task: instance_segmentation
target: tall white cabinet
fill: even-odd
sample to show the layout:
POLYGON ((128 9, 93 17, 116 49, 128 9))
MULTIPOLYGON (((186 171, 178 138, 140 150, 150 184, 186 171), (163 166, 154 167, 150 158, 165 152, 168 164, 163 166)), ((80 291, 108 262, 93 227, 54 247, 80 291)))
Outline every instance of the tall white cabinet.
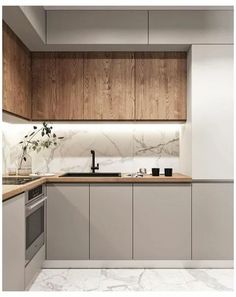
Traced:
POLYGON ((192 148, 192 175, 193 179, 233 179, 233 45, 193 45, 191 54, 192 58, 191 75, 191 104, 192 148))
POLYGON ((192 147, 191 151, 192 175, 193 180, 192 191, 192 259, 197 260, 233 260, 233 148, 233 45, 219 45, 192 45, 191 51, 189 55, 191 62, 189 77, 191 82, 189 86, 189 93, 191 105, 189 120, 191 131, 188 135, 192 147))

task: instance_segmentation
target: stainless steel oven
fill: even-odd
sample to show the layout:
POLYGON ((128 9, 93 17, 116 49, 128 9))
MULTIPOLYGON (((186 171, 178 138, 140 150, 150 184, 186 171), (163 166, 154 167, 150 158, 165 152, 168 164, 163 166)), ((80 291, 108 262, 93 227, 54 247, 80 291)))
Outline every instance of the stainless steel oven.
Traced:
POLYGON ((44 244, 46 235, 45 231, 46 221, 46 202, 47 198, 46 193, 46 189, 45 185, 41 185, 34 188, 26 193, 25 209, 26 231, 26 254, 25 252, 26 265, 34 256, 44 244))

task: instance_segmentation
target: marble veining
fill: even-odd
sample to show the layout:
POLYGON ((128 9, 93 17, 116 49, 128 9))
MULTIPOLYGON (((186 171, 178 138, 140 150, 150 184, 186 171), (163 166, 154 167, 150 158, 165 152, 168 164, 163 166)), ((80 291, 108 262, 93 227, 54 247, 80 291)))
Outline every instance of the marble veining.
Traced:
MULTIPOLYGON (((96 158, 100 165, 100 171, 108 171, 137 172, 138 168, 145 167, 150 171, 152 167, 160 167, 162 172, 165 167, 172 167, 175 171, 179 171, 179 157, 180 153, 179 142, 179 125, 139 124, 73 124, 53 124, 54 130, 58 136, 64 136, 64 138, 57 147, 44 150, 39 153, 31 152, 33 172, 48 172, 71 171, 90 171, 91 162, 90 149, 96 150, 96 158)), ((19 143, 26 133, 32 130, 32 125, 28 124, 13 125, 13 124, 4 123, 3 130, 3 144, 4 148, 3 159, 3 171, 5 174, 8 167, 17 167, 20 154, 21 154, 19 143)))
POLYGON ((31 291, 229 291, 233 292, 233 269, 43 269, 30 288, 31 291))

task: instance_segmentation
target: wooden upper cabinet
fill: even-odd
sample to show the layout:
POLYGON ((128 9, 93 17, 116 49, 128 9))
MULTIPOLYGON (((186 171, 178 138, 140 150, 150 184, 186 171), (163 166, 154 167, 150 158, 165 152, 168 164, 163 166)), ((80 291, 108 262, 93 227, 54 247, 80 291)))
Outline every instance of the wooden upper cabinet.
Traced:
POLYGON ((3 110, 24 118, 29 119, 31 118, 31 58, 29 50, 25 46, 9 27, 3 22, 3 110))
POLYGON ((79 120, 83 119, 83 54, 79 53, 32 53, 32 120, 79 120))
POLYGON ((133 120, 134 118, 135 82, 134 73, 134 68, 135 62, 133 53, 126 53, 111 52, 107 53, 87 53, 84 57, 84 120, 133 120))
POLYGON ((187 72, 187 66, 186 53, 180 52, 161 52, 151 53, 145 52, 147 53, 136 53, 135 56, 136 65, 135 70, 136 84, 136 114, 135 116, 137 120, 186 120, 186 94, 187 72))

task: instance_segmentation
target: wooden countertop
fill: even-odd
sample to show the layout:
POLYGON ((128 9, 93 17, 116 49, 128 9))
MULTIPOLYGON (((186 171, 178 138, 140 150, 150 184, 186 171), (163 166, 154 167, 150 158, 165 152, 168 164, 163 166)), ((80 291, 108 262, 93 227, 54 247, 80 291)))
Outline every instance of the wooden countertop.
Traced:
POLYGON ((23 185, 2 185, 2 201, 7 200, 21 193, 31 189, 39 185, 46 183, 192 183, 192 178, 188 176, 178 173, 174 173, 173 176, 169 177, 162 175, 156 177, 148 175, 141 177, 129 177, 125 176, 121 177, 59 177, 63 174, 57 175, 50 177, 42 177, 38 179, 23 185))

